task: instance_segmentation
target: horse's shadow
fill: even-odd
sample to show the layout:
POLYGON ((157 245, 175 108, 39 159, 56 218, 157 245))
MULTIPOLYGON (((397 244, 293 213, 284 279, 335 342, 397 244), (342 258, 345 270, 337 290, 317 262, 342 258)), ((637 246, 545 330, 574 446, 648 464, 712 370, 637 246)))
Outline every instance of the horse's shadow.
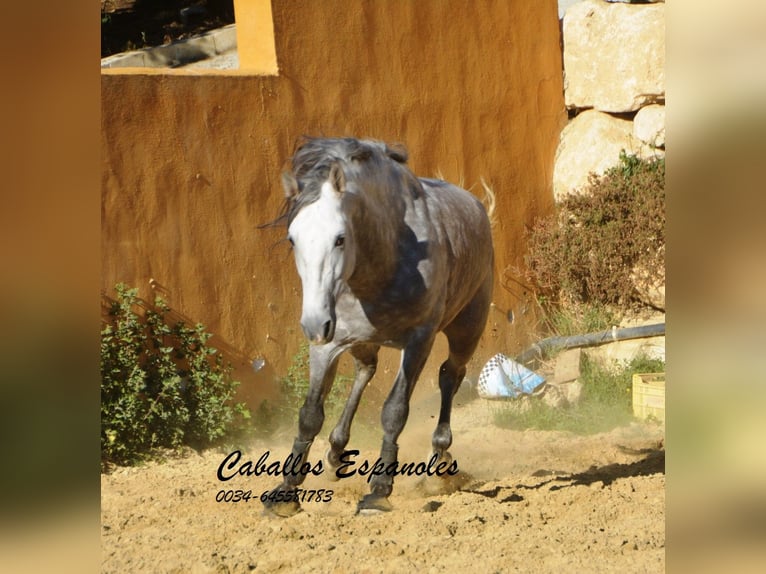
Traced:
MULTIPOLYGON (((497 498, 501 492, 507 493, 508 489, 517 490, 537 490, 547 487, 549 491, 555 491, 577 486, 589 486, 595 483, 602 482, 604 486, 610 485, 617 480, 634 477, 647 476, 665 473, 665 453, 664 448, 647 448, 633 453, 643 455, 641 459, 628 463, 612 463, 600 467, 594 466, 583 472, 566 474, 555 471, 543 470, 536 471, 532 476, 552 476, 548 479, 534 484, 526 484, 520 483, 513 486, 496 486, 490 489, 482 490, 482 486, 487 483, 475 483, 461 490, 491 498, 497 498)), ((502 503, 522 501, 523 497, 514 492, 498 501, 502 503)))
POLYGON ((552 485, 549 490, 553 491, 575 486, 588 486, 601 481, 605 487, 620 479, 652 475, 665 473, 665 450, 660 448, 653 448, 642 451, 645 457, 630 463, 614 463, 598 467, 592 467, 584 472, 555 477, 552 481, 547 481, 539 485, 525 488, 539 488, 553 481, 563 483, 552 485))

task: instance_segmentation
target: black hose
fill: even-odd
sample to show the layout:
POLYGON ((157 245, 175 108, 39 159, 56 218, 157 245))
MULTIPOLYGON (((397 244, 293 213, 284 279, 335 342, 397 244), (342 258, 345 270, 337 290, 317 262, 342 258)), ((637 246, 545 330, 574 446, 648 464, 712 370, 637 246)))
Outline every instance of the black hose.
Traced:
POLYGON ((530 368, 536 363, 547 358, 552 350, 558 351, 566 349, 597 346, 616 341, 661 336, 665 334, 665 323, 660 323, 643 326, 624 328, 614 328, 610 330, 579 335, 550 337, 532 345, 514 359, 515 361, 530 368))

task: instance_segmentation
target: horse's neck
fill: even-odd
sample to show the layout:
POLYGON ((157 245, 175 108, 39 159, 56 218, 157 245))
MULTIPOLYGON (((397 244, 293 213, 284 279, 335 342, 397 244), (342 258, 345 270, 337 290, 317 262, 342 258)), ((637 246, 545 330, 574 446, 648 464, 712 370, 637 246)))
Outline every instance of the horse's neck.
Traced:
POLYGON ((398 242, 403 216, 395 215, 384 205, 368 205, 357 217, 353 224, 357 252, 354 271, 348 283, 354 293, 360 298, 374 298, 388 283, 395 274, 398 262, 398 242))

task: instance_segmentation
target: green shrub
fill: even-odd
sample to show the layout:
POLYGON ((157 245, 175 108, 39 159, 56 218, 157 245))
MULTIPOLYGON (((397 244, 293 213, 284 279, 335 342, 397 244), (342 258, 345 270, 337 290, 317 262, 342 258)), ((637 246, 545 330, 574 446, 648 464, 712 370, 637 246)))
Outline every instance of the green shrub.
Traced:
MULTIPOLYGON (((281 400, 280 409, 286 418, 291 418, 293 423, 297 421, 299 410, 305 400, 308 391, 310 374, 309 363, 309 344, 302 344, 298 352, 294 357, 286 375, 280 380, 281 400)), ((324 403, 325 421, 329 420, 334 424, 342 412, 353 383, 353 378, 342 374, 338 374, 324 403)))
POLYGON ((294 355, 286 375, 279 382, 281 394, 280 393, 281 406, 287 415, 293 415, 297 421, 298 410, 302 405, 306 397, 309 385, 309 344, 302 344, 298 352, 294 355))
POLYGON ((582 194, 568 196, 558 205, 554 214, 538 221, 530 231, 527 261, 531 281, 539 288, 539 294, 553 302, 591 303, 629 308, 642 306, 635 290, 631 274, 636 265, 640 265, 652 279, 664 278, 665 224, 665 159, 644 160, 624 153, 620 157, 620 164, 599 177, 591 175, 588 186, 582 194))
POLYGON ((242 429, 250 414, 244 404, 232 402, 238 383, 230 379, 231 368, 216 349, 207 345, 210 335, 201 323, 191 327, 182 321, 169 321, 170 308, 159 296, 152 305, 138 298, 136 290, 119 283, 115 289, 117 296, 116 300, 106 299, 107 312, 101 334, 101 446, 103 463, 132 464, 148 456, 157 448, 177 448, 183 445, 202 448, 216 444, 232 433, 242 429))

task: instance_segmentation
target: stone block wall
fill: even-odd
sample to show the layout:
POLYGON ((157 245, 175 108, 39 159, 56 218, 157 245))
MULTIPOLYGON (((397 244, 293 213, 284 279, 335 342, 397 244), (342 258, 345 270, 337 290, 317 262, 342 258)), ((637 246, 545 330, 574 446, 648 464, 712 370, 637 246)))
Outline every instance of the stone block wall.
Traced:
POLYGON ((665 2, 634 3, 599 0, 583 0, 570 6, 565 13, 562 24, 565 102, 571 119, 562 132, 555 159, 553 182, 554 198, 559 199, 586 186, 590 172, 599 174, 618 163, 621 149, 643 157, 665 154, 665 2))

